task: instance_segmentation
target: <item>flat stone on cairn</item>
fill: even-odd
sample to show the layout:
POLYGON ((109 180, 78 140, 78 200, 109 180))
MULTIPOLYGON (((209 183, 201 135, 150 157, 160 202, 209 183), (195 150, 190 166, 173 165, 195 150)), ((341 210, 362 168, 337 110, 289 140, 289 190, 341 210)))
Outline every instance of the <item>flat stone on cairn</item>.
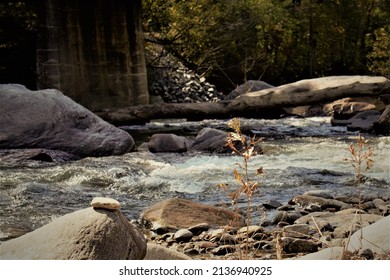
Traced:
POLYGON ((120 204, 117 200, 109 198, 101 197, 96 197, 92 199, 91 206, 96 209, 119 210, 117 209, 120 209, 120 204))

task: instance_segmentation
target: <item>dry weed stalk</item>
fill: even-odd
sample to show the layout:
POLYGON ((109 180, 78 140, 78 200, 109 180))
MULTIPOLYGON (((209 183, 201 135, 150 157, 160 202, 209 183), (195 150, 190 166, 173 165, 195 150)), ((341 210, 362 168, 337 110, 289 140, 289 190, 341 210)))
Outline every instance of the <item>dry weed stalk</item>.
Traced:
MULTIPOLYGON (((363 225, 361 212, 362 208, 362 200, 361 181, 364 173, 370 170, 374 162, 372 159, 373 155, 373 150, 368 144, 368 140, 366 140, 359 134, 357 138, 355 143, 350 144, 348 149, 350 154, 350 158, 345 158, 344 161, 350 163, 353 167, 355 171, 356 177, 357 186, 358 194, 358 205, 359 213, 358 215, 360 223, 360 228, 363 225)), ((351 226, 351 230, 345 246, 344 248, 343 257, 345 256, 349 241, 352 234, 352 229, 354 222, 351 226)), ((359 240, 363 240, 363 232, 364 231, 360 230, 361 235, 359 240)))
POLYGON ((365 140, 360 134, 357 138, 355 145, 354 143, 350 144, 348 149, 350 154, 350 158, 345 158, 344 161, 351 163, 356 173, 357 186, 358 192, 358 197, 359 203, 358 205, 360 211, 361 209, 362 196, 361 189, 361 180, 364 172, 367 172, 372 166, 374 161, 372 160, 373 154, 372 148, 368 144, 368 140, 365 140))
MULTIPOLYGON (((233 172, 235 179, 238 183, 238 187, 231 191, 228 190, 228 184, 220 184, 219 187, 223 189, 228 195, 231 200, 232 207, 235 213, 238 213, 238 199, 243 193, 246 197, 247 206, 246 209, 246 223, 247 229, 246 234, 245 253, 245 257, 248 258, 249 252, 249 227, 251 223, 251 215, 252 197, 258 190, 259 183, 251 180, 248 170, 249 159, 257 154, 257 146, 261 139, 257 139, 253 137, 249 140, 241 132, 239 119, 233 118, 229 124, 229 127, 235 132, 228 132, 227 145, 232 151, 232 153, 243 158, 243 163, 238 165, 239 169, 234 168, 233 172)), ((256 172, 256 175, 264 175, 263 168, 259 167, 256 172)))

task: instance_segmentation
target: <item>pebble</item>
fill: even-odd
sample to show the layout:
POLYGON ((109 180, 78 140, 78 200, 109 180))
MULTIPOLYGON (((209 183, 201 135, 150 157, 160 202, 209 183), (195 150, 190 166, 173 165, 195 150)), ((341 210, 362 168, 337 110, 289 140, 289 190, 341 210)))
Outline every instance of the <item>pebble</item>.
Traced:
POLYGON ((101 197, 94 197, 91 203, 92 208, 101 209, 116 210, 120 209, 120 204, 117 200, 109 198, 101 197))
POLYGON ((266 209, 275 209, 282 206, 282 205, 279 201, 273 200, 268 200, 268 201, 262 204, 266 209))
POLYGON ((310 226, 307 224, 296 224, 292 225, 289 225, 284 227, 284 236, 288 237, 303 238, 307 237, 309 236, 310 226))
POLYGON ((173 238, 176 242, 188 242, 193 237, 193 233, 187 229, 181 229, 174 233, 173 238))

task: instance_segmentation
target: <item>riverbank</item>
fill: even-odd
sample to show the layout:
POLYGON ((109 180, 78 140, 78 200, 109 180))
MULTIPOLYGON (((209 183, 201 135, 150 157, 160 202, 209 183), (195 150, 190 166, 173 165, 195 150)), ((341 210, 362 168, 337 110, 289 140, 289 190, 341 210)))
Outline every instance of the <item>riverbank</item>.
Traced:
MULTIPOLYGON (((372 244, 374 247, 347 251, 352 235, 361 229, 377 222, 390 214, 390 195, 379 197, 368 195, 364 195, 361 205, 362 211, 358 209, 359 200, 357 195, 338 197, 333 197, 331 191, 310 191, 290 199, 285 205, 277 201, 268 201, 263 203, 261 211, 265 212, 274 210, 271 219, 265 218, 257 225, 245 225, 240 227, 227 225, 216 228, 207 223, 205 218, 201 218, 195 205, 191 211, 186 211, 182 201, 180 207, 162 207, 158 210, 162 212, 172 212, 154 222, 155 227, 151 229, 141 228, 149 242, 180 253, 190 258, 207 260, 212 259, 253 259, 266 260, 298 258, 329 248, 341 247, 346 249, 343 259, 390 259, 390 249, 383 239, 387 237, 386 229, 378 230, 377 235, 382 235, 378 242, 384 242, 385 246, 372 244), (169 216, 174 216, 178 227, 171 223, 168 227, 161 226, 169 216), (180 228, 181 220, 191 220, 193 224, 186 228, 180 228)), ((144 225, 151 215, 145 215, 144 225)), ((363 239, 372 238, 366 235, 363 239)), ((210 215, 215 214, 210 209, 210 215)))
POLYGON ((294 197, 286 205, 276 201, 266 201, 261 205, 264 213, 274 209, 271 221, 265 218, 257 225, 246 224, 244 216, 238 211, 183 199, 169 199, 153 205, 144 211, 140 220, 128 221, 123 215, 120 203, 113 199, 97 197, 92 200, 91 207, 82 209, 63 216, 25 235, 0 244, 0 259, 136 259, 159 260, 277 260, 291 259, 302 260, 327 259, 342 260, 390 260, 390 247, 388 242, 390 221, 390 196, 377 197, 372 195, 344 197, 333 197, 330 191, 310 191, 294 197))

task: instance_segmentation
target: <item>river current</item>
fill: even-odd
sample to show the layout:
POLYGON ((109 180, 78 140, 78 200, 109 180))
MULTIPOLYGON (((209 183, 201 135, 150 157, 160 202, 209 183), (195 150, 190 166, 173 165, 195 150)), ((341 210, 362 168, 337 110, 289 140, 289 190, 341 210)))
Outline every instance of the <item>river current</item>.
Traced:
MULTIPOLYGON (((16 165, 0 161, 0 242, 16 237, 33 230, 60 216, 89 206, 91 199, 96 196, 104 196, 114 198, 121 202, 122 212, 130 219, 138 219, 145 208, 161 200, 173 197, 180 197, 214 205, 230 205, 227 195, 217 186, 222 183, 235 185, 233 170, 242 159, 236 156, 199 153, 170 153, 152 154, 148 152, 137 151, 120 156, 89 158, 66 163, 28 162, 16 165)), ((356 133, 346 131, 345 127, 331 127, 329 118, 320 118, 287 118, 279 120, 265 120, 241 119, 242 127, 251 127, 252 132, 263 137, 262 143, 263 153, 250 159, 249 170, 253 179, 259 181, 259 191, 253 198, 253 220, 260 219, 262 212, 256 210, 265 200, 273 199, 285 203, 294 196, 309 190, 330 190, 334 196, 352 195, 357 193, 353 166, 342 159, 349 157, 348 146, 355 141, 356 133), (263 167, 265 175, 257 178, 254 173, 259 167, 263 167)), ((390 137, 364 135, 374 151, 374 164, 371 170, 364 174, 362 188, 364 195, 390 196, 390 137)), ((217 120, 198 122, 169 121, 153 121, 146 126, 123 127, 137 136, 136 140, 141 142, 142 134, 145 140, 148 133, 159 130, 174 131, 179 128, 189 128, 193 131, 205 127, 227 128, 227 121, 217 120)), ((240 206, 245 207, 245 197, 240 198, 240 206)))

